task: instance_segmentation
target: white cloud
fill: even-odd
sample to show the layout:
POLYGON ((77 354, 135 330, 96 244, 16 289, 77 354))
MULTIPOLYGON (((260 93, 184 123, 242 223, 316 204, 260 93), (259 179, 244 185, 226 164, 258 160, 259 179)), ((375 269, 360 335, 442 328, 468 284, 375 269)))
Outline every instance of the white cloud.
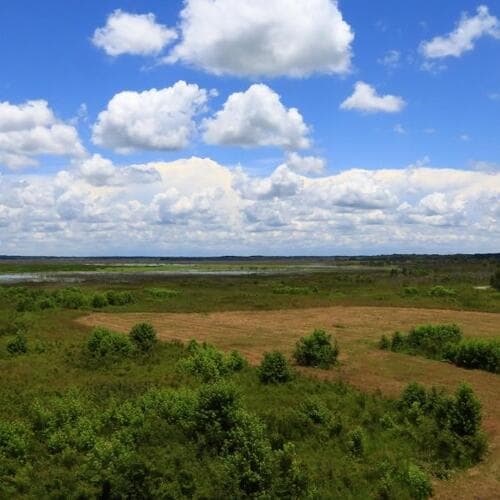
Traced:
POLYGON ((158 55, 164 48, 164 47, 176 39, 177 35, 175 31, 157 23, 154 14, 131 14, 118 9, 109 15, 105 26, 96 29, 92 38, 93 44, 102 49, 110 56, 117 56, 125 54, 138 55, 158 55))
POLYGON ((94 154, 93 156, 82 161, 78 166, 81 177, 89 184, 95 186, 121 186, 131 184, 147 184, 161 181, 157 170, 147 165, 131 165, 123 167, 117 167, 108 159, 104 158, 98 154, 94 154))
POLYGON ((380 64, 389 68, 393 69, 399 66, 400 63, 401 55, 400 51, 396 50, 393 49, 386 52, 383 57, 380 58, 376 61, 380 64))
POLYGON ((355 85, 353 94, 340 104, 340 108, 344 110, 355 110, 368 113, 375 113, 379 112, 390 113, 396 113, 402 111, 406 104, 403 98, 392 95, 379 96, 373 86, 359 80, 355 85))
POLYGON ((329 176, 312 178, 299 175, 282 164, 268 176, 250 176, 242 169, 232 170, 207 158, 190 158, 167 163, 117 166, 96 155, 58 174, 0 176, 0 218, 2 249, 5 253, 76 254, 146 254, 309 253, 371 253, 401 251, 413 252, 496 251, 500 242, 500 172, 481 172, 472 170, 442 169, 416 165, 401 169, 350 169, 329 176), (128 173, 133 172, 146 173, 141 181, 128 173))
POLYGON ((85 152, 75 128, 57 119, 45 100, 33 100, 18 105, 7 102, 0 102, 0 164, 13 169, 29 166, 36 166, 38 162, 37 157, 43 155, 66 156, 82 156, 85 152))
POLYGON ((285 162, 289 169, 296 173, 304 175, 318 175, 323 173, 326 167, 326 161, 322 158, 314 156, 301 156, 295 152, 287 154, 286 161, 285 162))
POLYGON ((241 76, 280 76, 303 77, 314 73, 343 74, 351 70, 351 45, 354 35, 349 25, 344 20, 335 0, 238 0, 186 0, 185 7, 181 13, 182 40, 173 49, 165 61, 169 63, 180 61, 196 66, 215 74, 231 74, 241 76))
POLYGON ((489 36, 500 39, 500 21, 494 16, 490 14, 487 6, 482 5, 477 8, 477 14, 470 18, 465 12, 456 27, 455 30, 443 36, 438 36, 429 41, 422 42, 420 46, 420 51, 423 56, 429 59, 436 59, 448 57, 460 57, 463 53, 473 50, 476 42, 480 37, 489 36))
POLYGON ((308 136, 309 130, 297 108, 286 108, 282 103, 279 95, 267 86, 263 84, 254 84, 245 92, 234 93, 229 96, 222 109, 211 118, 204 121, 203 127, 205 131, 203 136, 205 141, 210 144, 226 145, 247 147, 268 146, 274 146, 292 149, 309 147, 310 143, 308 136))
POLYGON ((111 149, 119 153, 126 154, 138 150, 177 150, 187 146, 196 128, 194 120, 195 115, 203 110, 207 100, 207 91, 194 84, 188 84, 182 80, 170 87, 158 90, 154 89, 142 92, 127 91, 116 94, 108 104, 107 109, 99 114, 97 121, 93 127, 92 139, 95 144, 111 149))

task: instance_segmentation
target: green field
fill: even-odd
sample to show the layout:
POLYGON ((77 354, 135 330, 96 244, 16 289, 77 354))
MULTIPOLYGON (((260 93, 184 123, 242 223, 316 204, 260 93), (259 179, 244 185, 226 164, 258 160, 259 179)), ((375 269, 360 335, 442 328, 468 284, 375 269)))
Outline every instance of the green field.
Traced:
MULTIPOLYGON (((486 286, 500 262, 497 256, 346 259, 338 269, 314 268, 334 264, 323 260, 305 261, 142 263, 56 262, 0 262, 0 273, 106 271, 124 278, 119 282, 100 277, 72 285, 57 283, 0 286, 0 488, 0 498, 395 498, 427 498, 432 488, 440 498, 456 497, 456 491, 475 491, 477 479, 488 494, 498 487, 498 454, 483 453, 500 424, 491 413, 481 389, 490 387, 492 378, 471 380, 486 410, 484 431, 464 432, 457 423, 460 405, 453 400, 457 385, 444 386, 445 393, 424 393, 425 405, 410 391, 401 399, 399 388, 419 378, 398 377, 398 392, 366 389, 355 377, 345 376, 363 356, 380 356, 376 340, 341 337, 346 325, 339 323, 331 333, 337 338, 340 352, 338 363, 329 370, 315 368, 301 369, 290 359, 293 378, 284 384, 264 384, 259 380, 258 357, 238 369, 229 368, 221 351, 227 348, 222 343, 194 358, 188 339, 205 339, 204 332, 184 323, 181 342, 166 334, 146 353, 129 341, 124 330, 117 342, 96 355, 88 346, 92 329, 79 319, 103 314, 111 320, 144 314, 151 318, 175 312, 185 323, 196 312, 194 325, 209 315, 241 311, 250 314, 305 311, 369 307, 395 311, 441 309, 465 319, 461 311, 500 313, 500 292, 486 286), (270 270, 274 273, 233 276, 126 276, 130 271, 175 270, 182 267, 191 271, 270 270), (464 470, 479 463, 480 478, 470 480, 464 470), (11 347, 20 338, 26 341, 26 349, 11 347)), ((477 330, 491 333, 491 315, 477 316, 477 330)), ((242 326, 231 316, 234 331, 224 333, 233 340, 243 334, 242 326)), ((428 361, 434 369, 459 370, 441 362, 428 361)), ((288 357, 294 346, 295 332, 283 347, 288 357)), ((468 315, 463 324, 470 330, 476 318, 468 315)), ((394 359, 404 361, 404 354, 393 353, 394 359)), ((169 325, 175 325, 175 316, 168 316, 169 325)), ((217 318, 212 329, 217 339, 217 318)), ((277 347, 270 341, 268 351, 277 347)))

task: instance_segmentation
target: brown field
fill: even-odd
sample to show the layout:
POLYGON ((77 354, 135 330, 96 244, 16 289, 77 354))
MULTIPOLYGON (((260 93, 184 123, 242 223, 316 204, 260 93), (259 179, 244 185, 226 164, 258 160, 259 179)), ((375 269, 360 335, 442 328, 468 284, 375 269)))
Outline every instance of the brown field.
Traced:
POLYGON ((413 381, 447 388, 452 392, 462 380, 470 383, 480 398, 484 408, 484 427, 489 436, 490 451, 484 462, 449 481, 437 482, 436 497, 446 499, 500 499, 500 376, 486 372, 464 370, 448 364, 417 357, 381 351, 376 348, 376 343, 382 334, 391 334, 396 330, 405 331, 418 324, 453 322, 462 327, 466 336, 491 337, 500 335, 500 314, 441 310, 381 307, 329 307, 322 308, 256 312, 220 312, 203 314, 143 313, 110 314, 98 313, 80 318, 78 322, 88 326, 106 326, 115 330, 126 332, 136 323, 143 321, 152 322, 163 340, 177 339, 185 341, 193 338, 211 343, 225 350, 238 349, 251 363, 257 363, 264 352, 277 349, 290 354, 297 339, 315 328, 324 328, 337 338, 341 347, 340 366, 330 371, 306 370, 306 373, 330 379, 341 379, 363 390, 370 391, 380 390, 385 395, 396 396, 408 382, 413 381))

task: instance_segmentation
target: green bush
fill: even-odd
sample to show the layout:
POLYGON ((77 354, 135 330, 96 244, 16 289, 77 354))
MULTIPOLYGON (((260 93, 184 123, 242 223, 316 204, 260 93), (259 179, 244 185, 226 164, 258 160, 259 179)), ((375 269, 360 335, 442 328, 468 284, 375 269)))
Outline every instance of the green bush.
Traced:
POLYGON ((446 469, 457 467, 465 467, 478 462, 486 451, 485 435, 481 430, 481 407, 471 388, 466 385, 460 385, 453 398, 433 388, 427 392, 424 387, 415 383, 409 385, 403 392, 399 402, 399 407, 405 416, 404 427, 411 425, 415 426, 415 430, 410 432, 424 450, 446 469))
POLYGON ((220 381, 213 384, 205 385, 200 388, 197 398, 194 413, 193 429, 199 441, 219 451, 223 449, 230 432, 234 430, 240 421, 241 411, 241 407, 240 396, 234 385, 224 381, 220 381))
POLYGON ((482 417, 481 414, 481 405, 470 386, 463 384, 457 389, 455 396, 455 403, 451 419, 451 430, 459 436, 474 436, 480 429, 482 417))
POLYGON ((129 304, 134 302, 134 298, 131 292, 125 291, 116 291, 113 290, 106 292, 106 297, 109 304, 113 306, 120 306, 129 304))
POLYGON ((22 423, 4 421, 0 420, 0 457, 2 453, 13 458, 21 458, 25 456, 29 445, 29 431, 22 423))
POLYGON ((234 350, 229 353, 226 359, 226 364, 229 370, 235 372, 240 371, 248 365, 246 360, 238 351, 234 350))
POLYGON ((249 497, 255 497, 269 489, 273 479, 273 458, 271 446, 265 436, 265 428, 257 418, 242 411, 238 416, 236 424, 228 433, 223 450, 225 457, 224 461, 229 470, 230 475, 237 478, 237 485, 239 490, 249 497))
POLYGON ((189 356, 185 359, 181 361, 180 366, 187 372, 200 377, 206 382, 215 381, 233 372, 241 369, 246 362, 239 353, 233 352, 228 355, 226 355, 211 345, 205 344, 200 344, 193 340, 188 345, 187 349, 189 356))
POLYGON ((101 293, 97 293, 92 296, 91 302, 91 306, 94 308, 102 308, 107 306, 108 304, 107 296, 105 294, 101 293))
POLYGON ((365 449, 365 437, 362 428, 358 427, 349 433, 347 437, 348 449, 354 456, 359 457, 363 456, 365 449))
POLYGON ((96 327, 88 339, 86 344, 87 350, 92 357, 99 358, 120 358, 128 356, 133 350, 133 344, 127 336, 111 331, 101 327, 96 327))
POLYGON ((28 349, 27 339, 24 335, 18 334, 11 340, 7 344, 6 348, 9 354, 14 355, 18 355, 27 353, 28 349))
POLYGON ((391 342, 386 335, 382 335, 379 342, 379 348, 383 350, 387 350, 391 348, 391 342))
POLYGON ((456 291, 454 289, 443 287, 445 286, 439 285, 434 285, 429 291, 429 295, 433 297, 453 297, 456 295, 456 291))
POLYGON ((418 295, 419 292, 417 288, 415 287, 409 286, 407 286, 403 288, 403 293, 405 296, 412 297, 418 295))
POLYGON ((69 309, 80 309, 86 305, 86 297, 80 289, 76 288, 66 288, 57 291, 54 295, 54 298, 58 305, 64 308, 69 309))
POLYGON ((471 369, 479 369, 495 373, 500 373, 500 341, 496 340, 465 340, 456 345, 449 346, 444 354, 444 358, 461 367, 471 369))
POLYGON ((411 497, 417 500, 424 500, 431 497, 433 493, 432 483, 426 474, 418 467, 414 465, 409 465, 405 478, 405 480, 411 493, 411 497))
POLYGON ((261 363, 258 369, 259 378, 262 383, 270 383, 275 384, 288 382, 292 377, 292 373, 287 359, 282 353, 278 351, 265 353, 261 363))
POLYGON ((403 335, 400 332, 396 331, 393 335, 391 341, 391 350, 395 352, 400 351, 403 347, 405 343, 403 335))
POLYGON ((130 338, 135 345, 140 351, 144 352, 151 351, 155 345, 157 341, 157 336, 156 331, 152 325, 148 323, 140 323, 133 326, 129 334, 130 338))
POLYGON ((302 337, 297 343, 294 353, 294 357, 298 365, 328 368, 336 362, 338 354, 338 346, 336 342, 331 343, 331 337, 323 330, 316 329, 310 336, 302 337))
POLYGON ((424 325, 413 328, 405 338, 405 343, 408 348, 416 351, 430 357, 436 357, 441 358, 445 349, 450 344, 456 344, 462 340, 462 334, 461 330, 458 326, 453 324, 449 325, 444 324, 442 325, 424 325))

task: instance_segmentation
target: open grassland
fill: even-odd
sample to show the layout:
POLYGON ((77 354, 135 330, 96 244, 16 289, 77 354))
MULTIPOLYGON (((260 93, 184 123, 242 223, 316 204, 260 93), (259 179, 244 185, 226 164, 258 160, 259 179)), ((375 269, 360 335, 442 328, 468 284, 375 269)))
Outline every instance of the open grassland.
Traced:
MULTIPOLYGON (((42 433, 38 419, 25 439, 31 444, 22 461, 8 462, 0 451, 0 477, 8 477, 8 498, 44 498, 49 496, 97 498, 106 475, 122 479, 112 484, 113 491, 130 487, 129 479, 158 492, 158 484, 142 484, 138 470, 148 470, 146 475, 166 482, 165 498, 221 498, 228 493, 213 490, 214 476, 223 483, 227 478, 225 457, 202 452, 204 435, 188 436, 177 427, 143 411, 151 390, 170 393, 194 396, 206 385, 179 369, 188 352, 171 340, 205 340, 226 352, 236 349, 255 366, 265 352, 278 349, 290 357, 297 339, 320 327, 338 339, 341 362, 330 370, 294 367, 303 375, 280 387, 260 385, 255 368, 249 368, 227 377, 240 390, 244 409, 270 429, 262 448, 270 445, 279 456, 286 441, 293 441, 299 461, 320 493, 315 498, 412 498, 404 478, 405 468, 413 463, 432 477, 437 498, 500 499, 500 375, 474 370, 464 370, 447 363, 377 349, 380 335, 409 330, 418 324, 457 323, 467 338, 491 339, 500 337, 500 293, 488 287, 489 278, 499 262, 496 257, 469 257, 351 260, 349 269, 294 272, 291 266, 286 273, 234 276, 172 276, 161 278, 112 272, 73 287, 59 283, 0 286, 0 422, 11 421, 32 425, 34 403, 45 409, 62 404, 72 407, 62 433, 46 419, 42 433), (463 471, 451 469, 450 478, 417 443, 422 430, 407 423, 394 401, 409 382, 441 387, 451 394, 464 380, 472 386, 483 406, 483 427, 488 434, 489 451, 481 463, 463 471), (154 325, 161 341, 149 355, 128 355, 116 362, 90 362, 83 353, 93 326, 104 326, 123 333, 142 320, 154 325), (323 403, 336 422, 327 424, 304 424, 302 411, 310 396, 323 403), (24 330, 29 352, 13 356, 6 350, 20 324, 24 330), (360 430, 366 445, 362 459, 352 455, 352 440, 360 430), (85 444, 72 442, 75 425, 84 427, 85 444), (390 430, 384 426, 392 419, 397 424, 390 430), (142 422, 140 432, 133 426, 137 419, 142 422)), ((0 424, 0 449, 9 435, 0 424)), ((74 271, 65 267, 52 262, 53 270, 74 271)), ((258 264, 278 267, 284 264, 272 261, 258 264)), ((76 263, 99 268, 103 263, 76 263)))
POLYGON ((135 324, 142 321, 152 322, 162 339, 187 341, 193 338, 211 343, 227 351, 236 349, 256 365, 265 351, 280 350, 290 355, 296 341, 315 328, 323 328, 332 333, 341 345, 341 365, 336 369, 317 373, 310 370, 304 371, 326 379, 339 379, 367 391, 380 391, 387 396, 396 396, 407 383, 414 381, 430 386, 434 385, 452 390, 464 381, 470 383, 479 396, 484 408, 484 424, 491 441, 490 453, 485 462, 452 481, 438 486, 437 493, 440 498, 496 498, 500 489, 500 382, 497 375, 474 370, 464 370, 448 364, 392 352, 382 352, 377 349, 377 342, 381 334, 408 330, 415 325, 429 323, 457 323, 468 337, 491 338, 500 337, 500 315, 488 313, 427 309, 375 307, 354 307, 350 306, 279 311, 243 312, 220 312, 201 314, 94 314, 80 318, 78 322, 86 326, 104 325, 114 330, 126 332, 135 324))

